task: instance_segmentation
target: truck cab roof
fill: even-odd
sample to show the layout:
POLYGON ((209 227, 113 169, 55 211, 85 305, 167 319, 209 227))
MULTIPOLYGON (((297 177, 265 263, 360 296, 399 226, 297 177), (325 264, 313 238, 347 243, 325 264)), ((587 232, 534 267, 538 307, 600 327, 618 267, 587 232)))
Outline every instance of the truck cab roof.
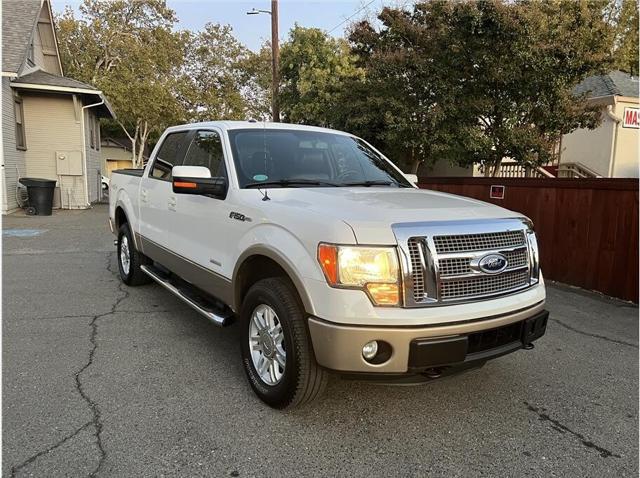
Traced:
POLYGON ((291 130, 308 131, 323 132, 348 136, 353 136, 348 133, 342 131, 321 127, 297 124, 263 121, 242 121, 222 120, 220 121, 210 121, 206 122, 190 123, 174 126, 167 129, 167 133, 171 132, 215 127, 223 131, 242 129, 272 129, 291 130))

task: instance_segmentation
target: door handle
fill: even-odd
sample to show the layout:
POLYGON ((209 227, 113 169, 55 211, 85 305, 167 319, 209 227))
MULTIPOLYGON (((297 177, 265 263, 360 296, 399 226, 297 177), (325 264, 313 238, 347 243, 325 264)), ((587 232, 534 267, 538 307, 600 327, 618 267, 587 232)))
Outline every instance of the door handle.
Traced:
POLYGON ((176 203, 176 198, 175 196, 171 196, 168 200, 168 208, 173 211, 175 211, 176 203))
POLYGON ((148 198, 148 192, 146 189, 142 189, 141 192, 141 201, 143 202, 147 202, 148 198))

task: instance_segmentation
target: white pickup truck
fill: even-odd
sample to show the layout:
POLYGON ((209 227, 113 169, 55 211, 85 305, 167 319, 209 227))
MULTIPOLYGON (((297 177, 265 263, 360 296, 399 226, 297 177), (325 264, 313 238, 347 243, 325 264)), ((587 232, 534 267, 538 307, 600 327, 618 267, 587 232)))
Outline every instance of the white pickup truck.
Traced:
POLYGON ((520 214, 476 200, 416 188, 400 170, 367 142, 344 132, 291 124, 219 121, 171 127, 162 135, 145 169, 114 171, 110 185, 110 225, 116 239, 120 276, 130 286, 156 281, 218 326, 239 322, 242 362, 252 388, 263 401, 275 408, 295 407, 320 396, 331 373, 392 383, 422 382, 484 365, 487 360, 521 349, 533 348, 532 342, 544 334, 548 316, 536 240, 531 222, 520 214))

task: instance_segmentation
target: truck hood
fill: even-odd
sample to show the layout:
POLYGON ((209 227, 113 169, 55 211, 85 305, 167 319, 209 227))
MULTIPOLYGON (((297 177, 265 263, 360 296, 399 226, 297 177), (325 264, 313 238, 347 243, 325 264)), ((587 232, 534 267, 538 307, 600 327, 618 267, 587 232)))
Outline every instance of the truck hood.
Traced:
POLYGON ((396 241, 390 226, 395 223, 402 223, 436 221, 450 221, 470 219, 485 219, 510 218, 520 215, 506 209, 484 202, 441 192, 419 189, 399 189, 382 187, 332 188, 308 188, 274 189, 269 190, 269 197, 283 205, 302 209, 301 213, 314 213, 346 222, 353 230, 358 243, 367 244, 394 244, 396 241))

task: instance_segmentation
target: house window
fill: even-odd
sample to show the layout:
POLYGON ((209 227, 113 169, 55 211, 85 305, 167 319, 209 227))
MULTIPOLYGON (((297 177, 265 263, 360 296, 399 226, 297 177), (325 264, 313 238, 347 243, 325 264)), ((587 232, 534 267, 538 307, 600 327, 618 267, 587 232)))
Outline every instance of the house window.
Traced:
POLYGON ((100 134, 100 123, 98 118, 96 115, 95 120, 95 135, 96 137, 95 142, 96 146, 96 150, 100 150, 101 141, 100 134))
POLYGON ((91 149, 95 149, 95 119, 93 115, 89 114, 89 127, 90 145, 91 149))
POLYGON ((20 99, 15 99, 14 105, 16 126, 16 149, 26 150, 26 139, 24 121, 24 116, 22 100, 20 99))

